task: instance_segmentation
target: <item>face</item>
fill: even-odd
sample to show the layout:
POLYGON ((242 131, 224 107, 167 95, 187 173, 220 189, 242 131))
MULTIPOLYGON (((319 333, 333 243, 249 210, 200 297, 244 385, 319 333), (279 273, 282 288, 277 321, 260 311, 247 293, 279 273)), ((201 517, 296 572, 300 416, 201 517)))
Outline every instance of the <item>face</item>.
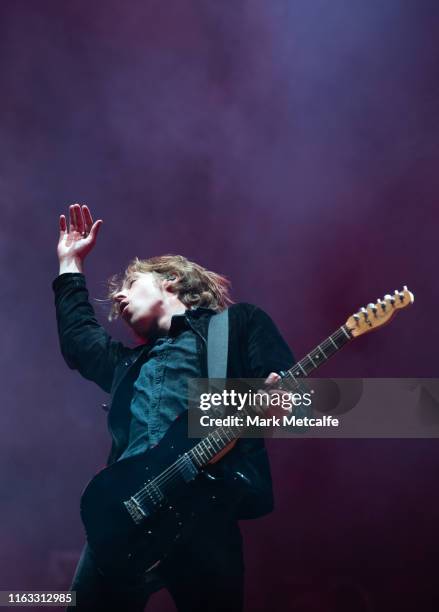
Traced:
POLYGON ((166 297, 166 293, 163 287, 163 281, 160 281, 150 272, 143 273, 137 272, 131 276, 130 280, 125 282, 121 290, 115 295, 114 300, 117 302, 122 319, 131 327, 138 336, 145 337, 153 332, 157 329, 159 321, 163 314, 166 297))

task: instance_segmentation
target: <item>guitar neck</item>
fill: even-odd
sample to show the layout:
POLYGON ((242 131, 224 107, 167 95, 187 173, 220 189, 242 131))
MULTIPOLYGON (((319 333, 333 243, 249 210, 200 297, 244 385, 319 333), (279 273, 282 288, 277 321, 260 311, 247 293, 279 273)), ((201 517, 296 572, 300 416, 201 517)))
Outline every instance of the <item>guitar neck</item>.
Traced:
POLYGON ((282 379, 286 382, 289 378, 293 382, 298 378, 306 377, 312 372, 318 368, 337 352, 346 344, 353 339, 349 329, 343 325, 326 339, 315 347, 312 351, 288 370, 280 373, 282 379))
MULTIPOLYGON (((282 386, 289 388, 296 383, 296 379, 306 377, 324 363, 352 339, 350 332, 344 324, 325 340, 316 346, 314 350, 307 354, 307 355, 288 370, 280 373, 282 380, 282 386)), ((242 427, 236 426, 231 426, 227 427, 223 426, 214 430, 189 451, 189 455, 199 468, 203 467, 207 464, 229 444, 241 435, 242 427)), ((244 408, 241 413, 244 417, 249 412, 244 408)))

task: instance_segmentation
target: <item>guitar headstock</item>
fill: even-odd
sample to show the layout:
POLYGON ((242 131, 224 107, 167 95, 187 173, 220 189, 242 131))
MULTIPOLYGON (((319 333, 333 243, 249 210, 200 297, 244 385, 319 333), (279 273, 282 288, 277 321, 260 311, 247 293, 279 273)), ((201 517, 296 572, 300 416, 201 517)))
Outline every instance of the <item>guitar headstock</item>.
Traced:
POLYGON ((412 304, 414 300, 414 296, 405 285, 402 291, 395 291, 393 295, 385 295, 383 300, 379 300, 374 304, 368 304, 367 308, 363 308, 356 314, 349 317, 345 324, 353 337, 357 337, 365 333, 367 333, 389 322, 399 309, 402 309, 412 304))

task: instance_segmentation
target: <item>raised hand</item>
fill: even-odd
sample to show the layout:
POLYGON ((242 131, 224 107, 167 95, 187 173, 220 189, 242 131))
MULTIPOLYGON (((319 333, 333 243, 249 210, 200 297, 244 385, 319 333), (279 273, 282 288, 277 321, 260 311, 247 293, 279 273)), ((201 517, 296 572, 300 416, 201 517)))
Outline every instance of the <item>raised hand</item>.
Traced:
POLYGON ((98 233, 103 221, 100 219, 94 222, 88 207, 85 205, 74 204, 69 207, 69 227, 67 227, 67 220, 64 214, 59 217, 59 226, 60 232, 57 250, 60 266, 60 273, 67 272, 82 272, 82 265, 85 258, 88 254, 95 246, 98 233))

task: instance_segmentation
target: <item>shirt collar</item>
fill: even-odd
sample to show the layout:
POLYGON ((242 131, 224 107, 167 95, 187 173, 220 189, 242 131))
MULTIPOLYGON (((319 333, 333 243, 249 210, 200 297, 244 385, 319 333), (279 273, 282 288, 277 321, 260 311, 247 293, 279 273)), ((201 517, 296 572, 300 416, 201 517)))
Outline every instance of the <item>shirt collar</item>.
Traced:
POLYGON ((213 309, 205 307, 196 307, 198 308, 188 309, 185 311, 185 315, 189 316, 191 318, 198 318, 201 316, 208 314, 215 314, 215 312, 213 309))
POLYGON ((171 323, 169 331, 169 336, 176 336, 184 330, 192 329, 190 323, 189 325, 188 319, 195 320, 201 318, 202 316, 215 314, 215 311, 212 309, 204 307, 198 307, 193 309, 187 309, 183 314, 173 315, 171 319, 171 323))

